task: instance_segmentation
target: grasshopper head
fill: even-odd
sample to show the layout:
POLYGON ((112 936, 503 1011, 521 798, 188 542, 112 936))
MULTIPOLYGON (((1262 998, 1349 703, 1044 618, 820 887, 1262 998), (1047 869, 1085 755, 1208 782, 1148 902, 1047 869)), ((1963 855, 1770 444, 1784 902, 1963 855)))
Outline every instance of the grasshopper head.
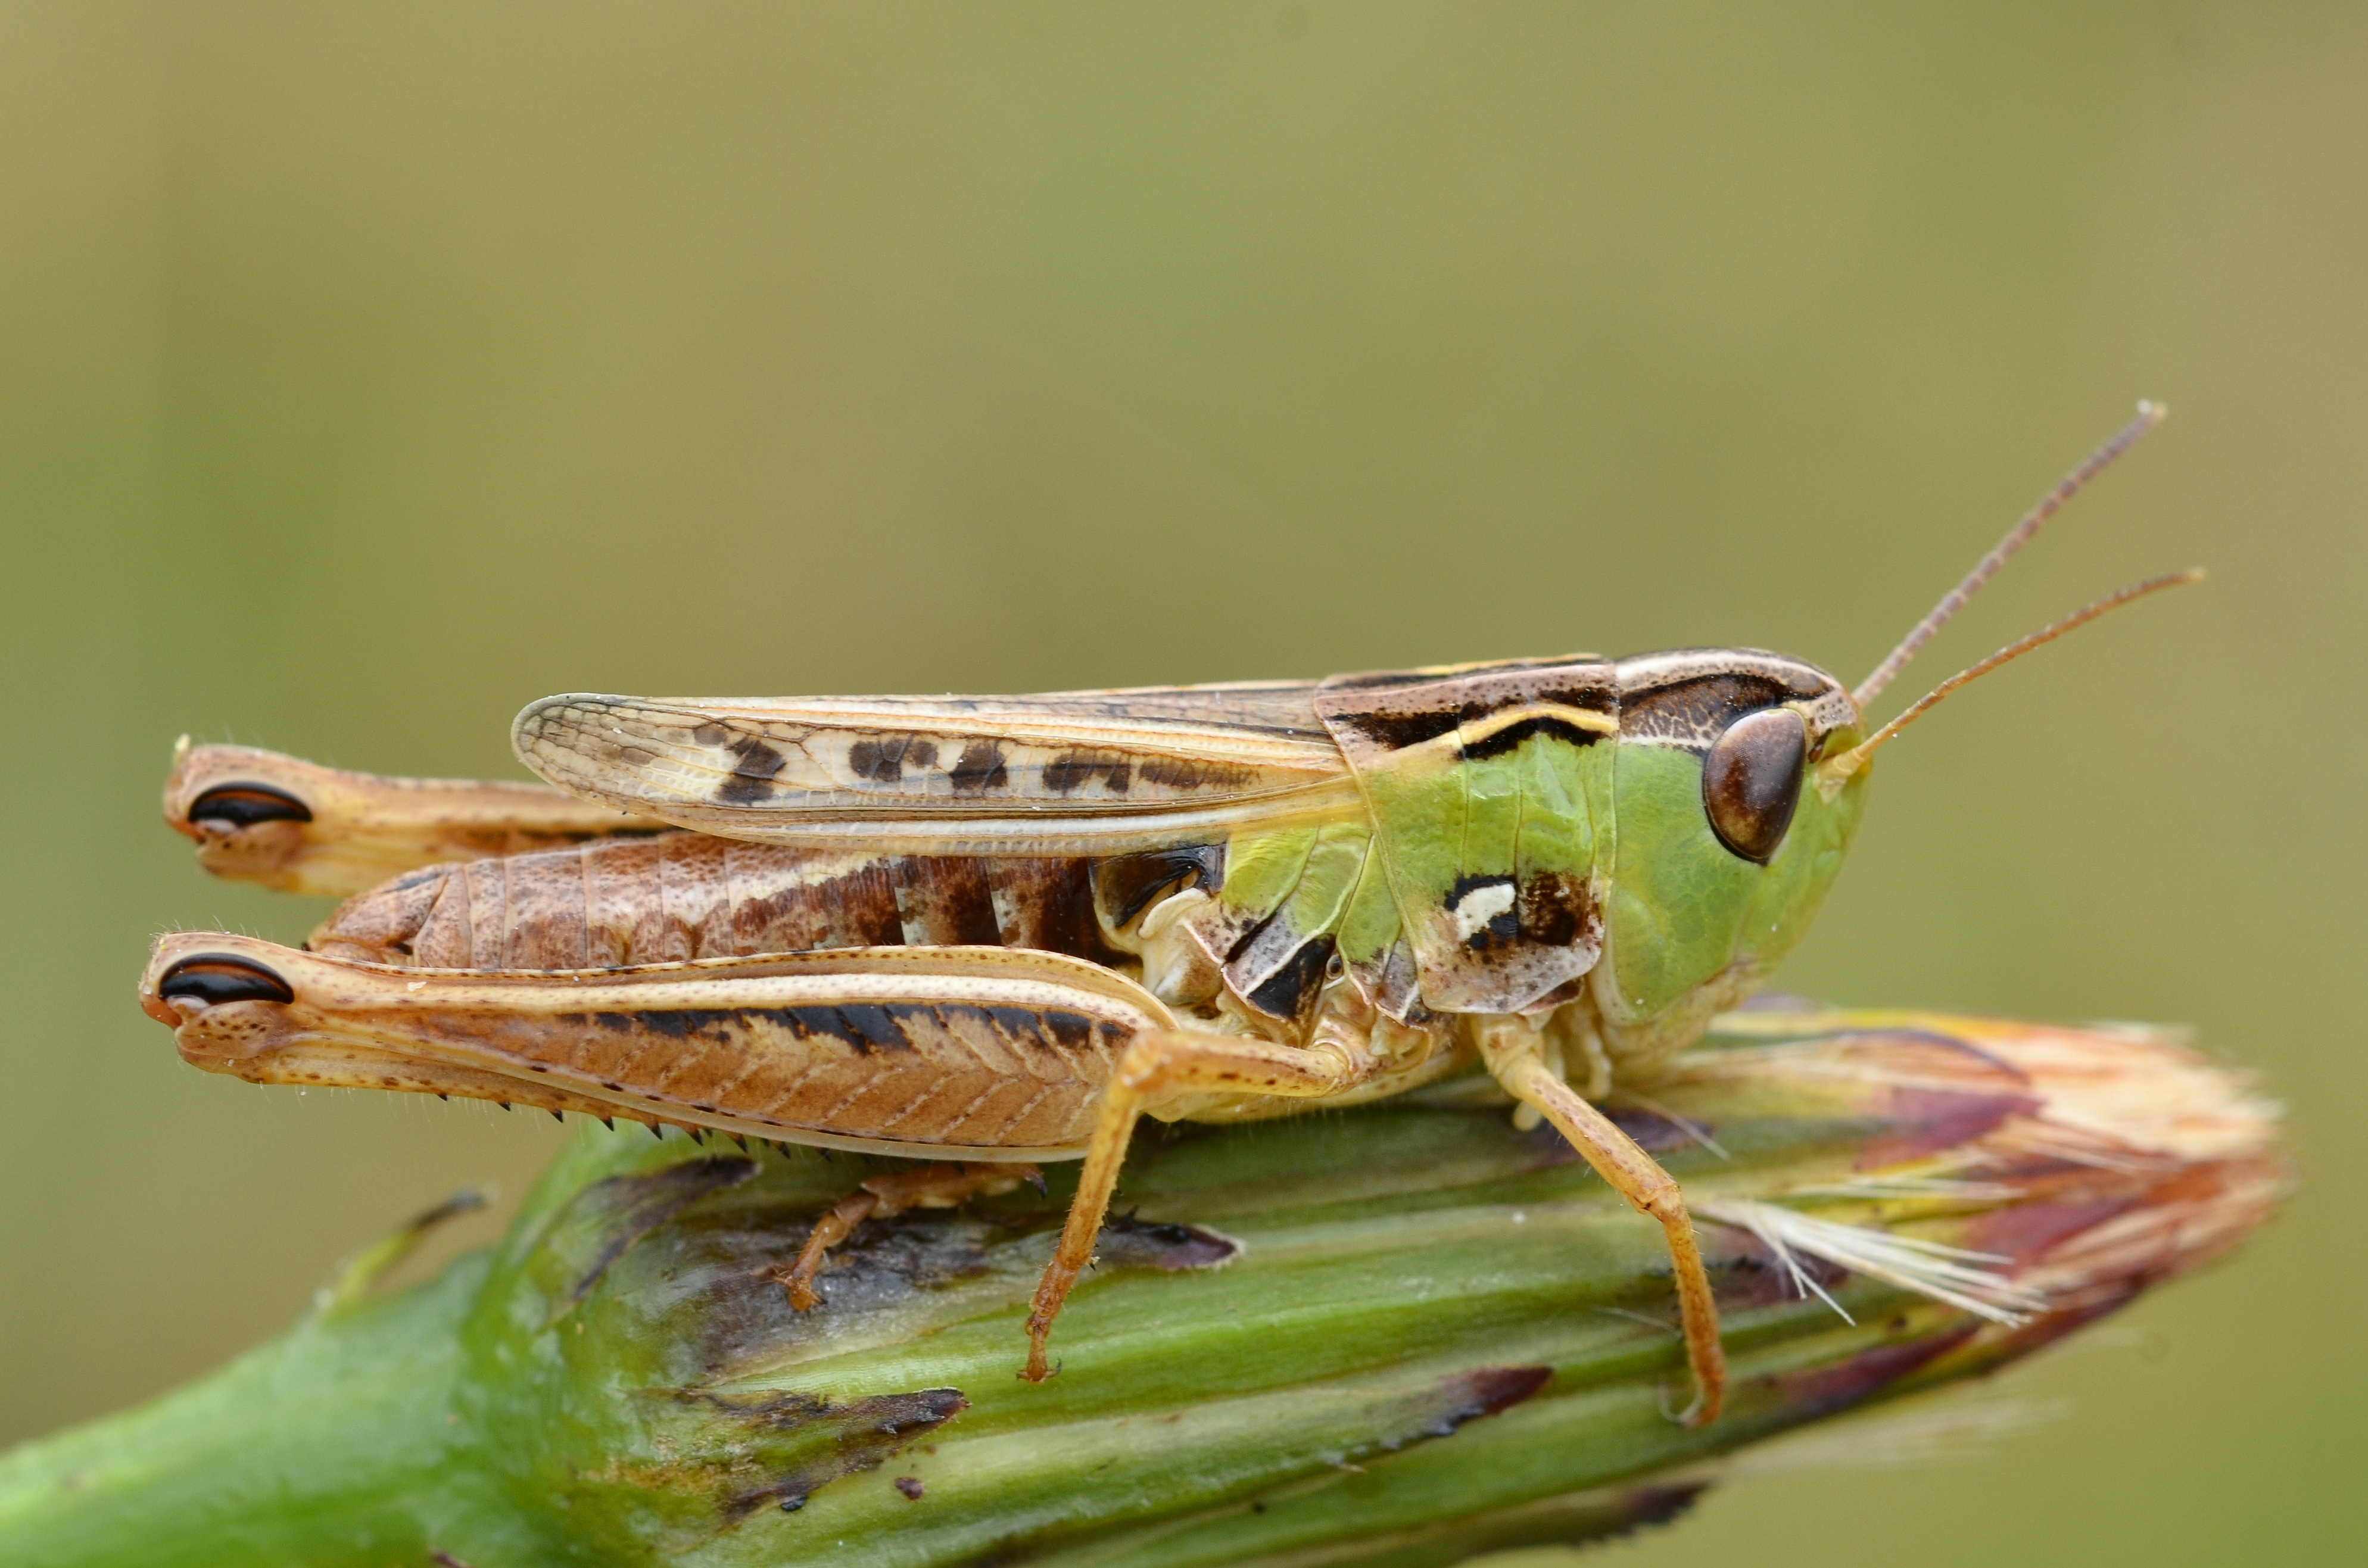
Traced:
POLYGON ((2166 416, 2161 405, 2142 401, 2134 417, 2045 494, 1854 689, 1801 661, 1745 650, 1693 651, 1621 661, 1621 726, 1614 785, 1617 846, 1603 952, 1589 986, 1614 1064, 1645 1066, 1699 1037, 1714 1013, 1746 995, 1806 932, 1859 824, 1870 763, 1876 751, 1952 691, 2091 619, 2162 589, 2200 580, 2201 571, 2179 572, 2132 585, 2020 640, 1952 676, 1869 736, 1864 711, 1905 666, 2063 504, 2166 416))
POLYGON ((1642 1065, 1692 1040, 1714 1013, 1748 994, 1806 931, 1859 824, 1868 769, 1834 777, 1822 765, 1857 744, 1865 732, 1861 710, 1841 682, 1804 662, 1751 650, 1701 650, 1621 660, 1621 725, 1613 786, 1617 836, 1601 960, 1593 972, 1592 995, 1615 1062, 1642 1065))

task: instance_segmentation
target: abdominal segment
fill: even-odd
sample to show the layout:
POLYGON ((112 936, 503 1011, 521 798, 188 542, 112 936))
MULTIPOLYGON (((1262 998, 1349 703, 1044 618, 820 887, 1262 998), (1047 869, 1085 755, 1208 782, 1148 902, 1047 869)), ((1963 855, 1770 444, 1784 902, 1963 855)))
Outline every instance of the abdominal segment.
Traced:
POLYGON ((888 856, 753 844, 682 832, 638 841, 613 841, 416 870, 349 901, 313 935, 308 946, 322 955, 408 967, 486 970, 575 970, 859 947, 994 945, 1053 951, 1118 968, 1129 962, 1109 937, 1138 912, 1126 909, 1144 874, 1126 863, 1149 857, 1107 858, 1066 858, 888 856))

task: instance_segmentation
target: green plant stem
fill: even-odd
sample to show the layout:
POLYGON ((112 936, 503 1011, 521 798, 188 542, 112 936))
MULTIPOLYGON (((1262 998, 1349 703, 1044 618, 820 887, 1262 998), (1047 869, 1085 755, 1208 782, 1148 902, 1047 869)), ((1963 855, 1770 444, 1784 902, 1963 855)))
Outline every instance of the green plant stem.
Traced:
POLYGON ((37 1568, 302 1563, 316 1568, 531 1568, 567 1563, 953 1568, 987 1560, 1047 1568, 1429 1568, 1489 1546, 1585 1539, 1673 1514, 1733 1449, 1853 1407, 1968 1377, 2046 1343, 2230 1245, 2271 1211, 2284 1183, 2272 1119, 2234 1076, 2158 1040, 1908 1015, 1742 1016, 1622 1115, 1656 1143, 1700 1213, 1732 1368, 1726 1415, 1705 1429, 1670 1419, 1688 1389, 1661 1237, 1556 1140, 1458 1090, 1306 1120, 1144 1135, 1129 1164, 1122 1209, 1054 1336, 1064 1374, 1041 1386, 1017 1380, 1019 1321, 1066 1201, 1063 1186, 867 1224, 836 1251, 815 1310, 793 1312, 770 1273, 860 1170, 808 1151, 750 1153, 588 1125, 537 1184, 503 1242, 409 1290, 373 1299, 361 1267, 296 1327, 183 1392, 0 1458, 0 1561, 37 1568), (1944 1256, 1959 1272, 1918 1278, 1917 1258, 1944 1256))
POLYGON ((28 1566, 133 1562, 161 1568, 224 1562, 428 1562, 423 1502, 440 1514, 483 1514, 478 1490, 447 1463, 453 1389, 463 1363, 458 1333, 485 1270, 476 1256, 421 1288, 308 1318, 208 1377, 145 1406, 99 1420, 0 1459, 0 1556, 28 1566))

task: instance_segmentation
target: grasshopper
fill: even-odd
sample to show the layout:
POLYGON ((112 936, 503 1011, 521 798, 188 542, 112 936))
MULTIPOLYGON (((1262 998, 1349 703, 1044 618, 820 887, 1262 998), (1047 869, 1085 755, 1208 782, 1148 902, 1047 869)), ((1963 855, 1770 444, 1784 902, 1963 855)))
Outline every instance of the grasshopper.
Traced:
POLYGON ((1954 687, 2091 618, 2196 573, 2138 583, 1998 652, 1870 733, 1866 710, 1904 665, 2060 504, 2161 417, 2142 403, 2139 416, 2065 477, 1856 689, 1802 660, 1746 649, 1550 658, 1281 682, 987 697, 665 700, 571 694, 532 703, 514 723, 516 755, 552 787, 371 778, 238 747, 182 747, 165 791, 166 815, 214 871, 309 892, 352 893, 300 950, 211 931, 160 938, 141 996, 191 1063, 259 1082, 383 1086, 939 1162, 871 1177, 823 1218, 801 1256, 777 1275, 804 1308, 831 1246, 869 1218, 1008 1190, 1043 1161, 1083 1158, 1076 1195, 1028 1315, 1027 1379, 1048 1377, 1047 1335, 1094 1247, 1138 1118, 1241 1120, 1395 1096, 1481 1062, 1533 1126, 1542 1117, 1666 1235, 1695 1395, 1682 1420, 1714 1420, 1725 1381, 1716 1308, 1682 1192, 1597 1103, 1652 1072, 1754 989, 1804 935, 1853 839, 1874 752, 1954 687))

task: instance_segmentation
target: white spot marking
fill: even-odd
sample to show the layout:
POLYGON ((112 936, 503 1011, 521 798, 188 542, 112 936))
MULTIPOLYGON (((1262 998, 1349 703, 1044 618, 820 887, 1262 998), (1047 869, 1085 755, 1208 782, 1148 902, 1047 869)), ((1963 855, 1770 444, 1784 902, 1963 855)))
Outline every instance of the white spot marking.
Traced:
POLYGON ((1517 896, 1513 885, 1508 881, 1487 884, 1469 891, 1452 912, 1459 939, 1467 940, 1498 915, 1511 910, 1517 896))

